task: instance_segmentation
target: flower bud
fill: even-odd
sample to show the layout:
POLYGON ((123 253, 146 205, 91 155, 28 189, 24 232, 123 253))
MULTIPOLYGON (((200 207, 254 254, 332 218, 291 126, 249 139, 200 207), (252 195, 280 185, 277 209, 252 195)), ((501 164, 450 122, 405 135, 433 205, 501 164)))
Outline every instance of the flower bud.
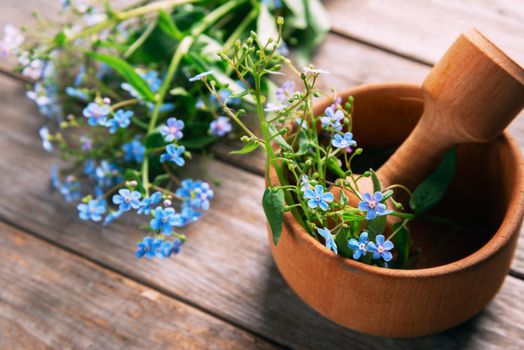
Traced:
POLYGON ((163 205, 166 207, 170 207, 172 205, 172 201, 168 199, 166 199, 165 201, 164 199, 163 205))

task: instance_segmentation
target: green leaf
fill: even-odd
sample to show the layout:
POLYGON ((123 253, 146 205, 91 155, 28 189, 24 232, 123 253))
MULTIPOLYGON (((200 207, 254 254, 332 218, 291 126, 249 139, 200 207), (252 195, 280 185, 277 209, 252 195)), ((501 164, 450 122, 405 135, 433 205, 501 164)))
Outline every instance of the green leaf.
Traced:
POLYGON ((254 142, 256 143, 249 143, 243 146, 240 150, 232 151, 231 150, 230 154, 247 154, 252 152, 258 148, 259 144, 260 143, 254 142))
POLYGON ((274 141, 287 151, 293 151, 292 147, 287 143, 283 136, 279 134, 279 132, 276 127, 272 124, 267 124, 267 129, 273 141, 274 141))
POLYGON ((277 245, 279 239, 282 232, 283 219, 284 209, 285 204, 284 201, 284 193, 282 189, 276 191, 266 188, 263 197, 262 202, 263 208, 270 226, 273 238, 274 245, 277 245))
POLYGON ((159 13, 158 20, 158 24, 160 28, 161 29, 168 35, 173 38, 179 40, 183 37, 183 35, 178 29, 172 18, 166 11, 162 10, 159 13))
POLYGON ((341 178, 345 178, 345 173, 341 167, 336 157, 331 156, 326 159, 326 164, 328 169, 332 172, 338 177, 341 178))
POLYGON ((342 207, 345 207, 347 204, 349 200, 344 190, 342 190, 340 191, 341 197, 340 195, 340 200, 342 207))
POLYGON ((432 174, 429 175, 414 191, 409 203, 411 209, 417 214, 424 213, 438 203, 444 195, 456 172, 456 148, 453 148, 447 153, 442 161, 432 174))
POLYGON ((55 35, 54 40, 57 45, 61 47, 65 42, 66 40, 66 35, 61 31, 55 35))
POLYGON ((148 149, 153 149, 159 147, 160 147, 164 144, 164 140, 162 135, 158 132, 154 132, 147 136, 145 140, 145 147, 148 149))
POLYGON ((375 219, 368 221, 367 220, 366 229, 370 237, 370 239, 375 237, 379 234, 383 234, 386 227, 387 220, 387 216, 377 216, 375 219))
POLYGON ((153 184, 158 186, 159 185, 168 181, 170 177, 169 174, 162 174, 157 176, 156 176, 153 182, 153 184))
POLYGON ((373 169, 370 169, 374 192, 382 192, 382 186, 381 182, 373 169))
POLYGON ((258 18, 257 23, 257 34, 261 44, 265 46, 270 38, 274 40, 278 37, 278 31, 275 19, 268 9, 267 5, 261 4, 258 18))
POLYGON ((217 140, 217 136, 208 135, 204 135, 202 136, 196 136, 185 138, 179 141, 181 145, 185 146, 187 149, 194 150, 201 149, 212 143, 217 140))
POLYGON ((330 28, 330 22, 329 17, 320 0, 304 0, 306 9, 307 26, 306 29, 298 33, 298 39, 299 45, 295 52, 299 64, 304 64, 306 63, 316 47, 321 43, 330 28))
POLYGON ((337 246, 338 254, 339 255, 349 258, 352 256, 353 252, 348 246, 348 242, 351 237, 350 234, 350 230, 346 228, 342 228, 340 232, 338 232, 335 238, 335 242, 337 246))
POLYGON ((154 100, 154 95, 145 80, 140 77, 134 70, 133 67, 124 60, 114 56, 99 53, 90 51, 86 53, 89 57, 106 64, 112 68, 124 78, 143 98, 150 101, 154 100))
POLYGON ((181 87, 177 87, 170 90, 170 94, 174 96, 183 96, 187 97, 191 96, 190 94, 185 88, 181 87))
POLYGON ((303 0, 284 0, 285 5, 289 8, 292 13, 291 16, 286 17, 286 25, 295 28, 302 29, 306 29, 308 24, 307 21, 305 4, 303 0))
POLYGON ((396 223, 392 225, 393 232, 396 232, 396 233, 393 239, 398 253, 397 267, 405 267, 408 262, 409 258, 410 245, 409 232, 408 228, 404 224, 405 223, 401 221, 396 223), (395 231, 399 230, 398 232, 395 231))

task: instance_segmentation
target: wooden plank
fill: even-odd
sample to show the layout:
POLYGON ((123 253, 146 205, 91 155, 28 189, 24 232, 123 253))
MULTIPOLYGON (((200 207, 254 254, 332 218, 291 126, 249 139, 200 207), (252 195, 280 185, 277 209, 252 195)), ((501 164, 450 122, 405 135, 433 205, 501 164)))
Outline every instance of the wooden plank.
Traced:
POLYGON ((0 267, 0 330, 0 349, 84 348, 105 349, 112 348, 141 349, 148 348, 219 349, 274 348, 273 346, 250 334, 183 303, 60 249, 32 236, 0 223, 0 253, 2 260, 0 267))
POLYGON ((325 3, 331 17, 334 31, 350 37, 423 62, 435 63, 459 34, 469 28, 476 27, 484 33, 518 62, 524 65, 524 48, 522 44, 522 33, 524 29, 524 7, 522 2, 506 0, 475 1, 427 0, 420 1, 400 0, 394 1, 366 0, 362 1, 330 0, 325 3))
MULTIPOLYGON (((366 336, 342 328, 324 319, 310 309, 297 298, 281 278, 271 258, 267 244, 265 220, 259 202, 263 186, 262 178, 212 160, 203 165, 212 178, 217 178, 223 181, 211 209, 199 223, 184 230, 189 238, 182 254, 164 262, 138 261, 133 258, 133 244, 144 234, 137 230, 139 218, 127 217, 109 228, 77 220, 75 209, 56 194, 49 194, 48 169, 54 160, 39 149, 39 141, 35 135, 41 120, 30 103, 22 98, 19 86, 6 78, 0 78, 0 103, 4 107, 0 119, 0 147, 2 154, 0 161, 0 186, 3 196, 9 200, 0 201, 0 217, 90 258, 102 264, 144 283, 190 302, 221 317, 285 346, 300 348, 331 349, 335 348, 400 349, 464 346, 471 349, 482 347, 504 347, 518 343, 524 327, 520 321, 524 306, 516 301, 521 300, 524 282, 509 276, 500 294, 480 316, 458 328, 435 336, 409 340, 393 340, 366 336)), ((201 175, 205 171, 196 169, 201 175)))

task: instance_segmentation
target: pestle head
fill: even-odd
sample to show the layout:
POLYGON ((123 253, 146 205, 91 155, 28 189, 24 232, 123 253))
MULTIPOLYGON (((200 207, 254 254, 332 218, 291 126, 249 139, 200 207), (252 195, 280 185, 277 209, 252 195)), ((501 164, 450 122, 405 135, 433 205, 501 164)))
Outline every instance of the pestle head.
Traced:
POLYGON ((427 76, 423 84, 425 103, 425 111, 423 117, 427 125, 431 127, 439 126, 445 129, 445 133, 440 133, 439 137, 449 137, 453 143, 474 142, 487 142, 497 137, 514 118, 524 106, 524 69, 517 64, 476 29, 472 29, 461 34, 427 76))

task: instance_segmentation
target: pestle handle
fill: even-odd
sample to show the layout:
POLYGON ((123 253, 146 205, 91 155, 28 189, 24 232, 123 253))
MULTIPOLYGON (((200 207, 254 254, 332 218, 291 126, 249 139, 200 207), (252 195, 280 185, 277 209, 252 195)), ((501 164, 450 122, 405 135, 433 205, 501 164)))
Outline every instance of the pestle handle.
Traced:
POLYGON ((419 122, 411 134, 401 146, 377 172, 378 176, 385 185, 400 183, 410 188, 417 186, 438 164, 447 150, 457 143, 488 142, 498 137, 524 106, 524 70, 474 28, 460 35, 437 64, 433 68, 423 83, 424 111, 419 122))

